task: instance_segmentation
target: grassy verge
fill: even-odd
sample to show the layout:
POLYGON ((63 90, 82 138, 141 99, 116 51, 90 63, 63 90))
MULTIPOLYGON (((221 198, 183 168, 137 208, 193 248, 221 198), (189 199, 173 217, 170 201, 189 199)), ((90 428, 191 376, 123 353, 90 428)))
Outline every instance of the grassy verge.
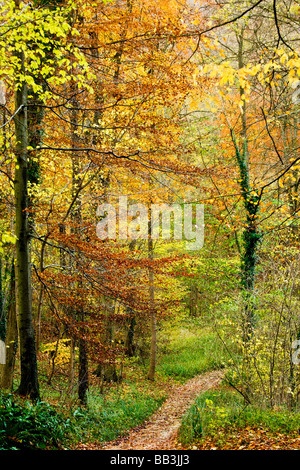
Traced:
POLYGON ((104 442, 126 435, 129 430, 141 424, 160 407, 167 395, 166 385, 164 382, 152 383, 144 378, 138 379, 137 374, 130 375, 119 388, 113 387, 104 394, 100 395, 91 389, 89 396, 89 404, 87 408, 77 408, 73 411, 74 421, 76 428, 76 440, 83 442, 93 442, 97 441, 100 445, 104 442))
POLYGON ((216 390, 210 390, 201 394, 183 418, 179 436, 181 445, 187 448, 195 447, 205 449, 268 448, 290 448, 299 447, 300 442, 299 435, 300 410, 290 411, 286 409, 272 410, 249 405, 245 406, 243 399, 237 392, 222 387, 216 390))

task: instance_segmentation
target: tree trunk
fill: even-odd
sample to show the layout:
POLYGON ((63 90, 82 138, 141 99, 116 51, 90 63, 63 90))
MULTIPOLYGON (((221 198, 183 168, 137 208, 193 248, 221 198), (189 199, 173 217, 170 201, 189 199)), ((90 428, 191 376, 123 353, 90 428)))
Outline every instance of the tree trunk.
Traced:
POLYGON ((261 235, 258 230, 257 223, 257 216, 260 200, 260 196, 256 192, 252 190, 249 179, 249 171, 246 159, 246 147, 244 142, 244 148, 242 153, 239 149, 232 131, 232 136, 235 147, 236 157, 240 172, 240 185, 246 213, 246 221, 243 236, 243 251, 241 255, 241 284, 243 291, 245 303, 245 313, 243 329, 244 329, 244 341, 247 342, 251 337, 253 333, 254 323, 254 304, 253 299, 255 280, 255 272, 258 258, 257 253, 259 243, 261 239, 261 235))
MULTIPOLYGON (((258 231, 256 219, 260 201, 260 197, 251 188, 249 172, 249 155, 247 129, 246 104, 244 99, 241 111, 241 121, 242 127, 241 134, 243 145, 243 150, 239 151, 233 132, 232 135, 236 153, 236 159, 239 167, 240 175, 240 185, 246 213, 246 219, 245 228, 243 234, 243 251, 241 254, 241 284, 245 302, 243 332, 245 343, 249 340, 253 334, 254 322, 254 304, 253 299, 255 279, 255 272, 257 261, 257 251, 261 236, 258 231)), ((243 25, 241 32, 237 35, 238 49, 238 66, 241 70, 244 66, 244 61, 243 57, 244 51, 244 34, 245 28, 243 25)), ((245 90, 240 86, 240 97, 242 100, 245 90)))
MULTIPOLYGON (((72 189, 74 201, 71 217, 74 224, 74 232, 79 239, 81 236, 80 227, 81 229, 82 218, 80 192, 82 182, 80 174, 80 160, 81 156, 77 153, 75 151, 73 155, 72 184, 72 189)), ((79 355, 78 395, 79 401, 84 407, 87 403, 87 394, 89 386, 88 375, 88 355, 84 327, 81 326, 78 339, 79 355)), ((74 84, 73 89, 72 107, 70 114, 71 127, 72 145, 73 149, 79 146, 77 133, 78 131, 78 104, 76 96, 77 89, 74 84)), ((80 273, 81 267, 77 260, 75 263, 75 268, 79 275, 79 280, 77 281, 75 289, 79 290, 82 286, 82 281, 80 273)), ((84 312, 82 308, 75 308, 75 320, 82 322, 84 321, 84 312)), ((81 256, 79 252, 74 253, 75 258, 81 256)))
POLYGON ((74 338, 71 338, 70 345, 70 353, 69 368, 68 385, 68 389, 70 393, 72 392, 74 387, 75 371, 75 347, 76 343, 74 338))
POLYGON ((7 316, 7 324, 5 340, 6 355, 6 359, 5 364, 1 365, 0 382, 0 388, 8 390, 12 388, 13 380, 13 374, 15 363, 15 358, 17 350, 18 336, 16 310, 15 287, 15 277, 14 260, 12 266, 10 282, 8 305, 7 316))
MULTIPOLYGON (((148 375, 148 379, 154 380, 155 374, 156 363, 157 343, 157 337, 156 314, 154 304, 154 273, 151 265, 149 268, 149 298, 151 321, 151 339, 150 358, 150 362, 148 375)), ((149 211, 148 248, 148 256, 150 260, 153 260, 154 256, 153 241, 151 237, 151 209, 149 206, 149 211)))
POLYGON ((85 338, 80 338, 78 342, 79 344, 79 375, 78 379, 79 383, 78 390, 78 397, 81 405, 86 406, 87 404, 87 392, 89 387, 88 372, 88 358, 86 342, 85 338))
POLYGON ((2 281, 2 258, 0 255, 0 340, 5 341, 5 333, 6 325, 5 318, 4 303, 4 299, 2 281))
POLYGON ((129 317, 127 333, 126 332, 125 347, 125 354, 129 357, 134 357, 135 353, 134 336, 134 330, 136 323, 135 316, 131 309, 129 307, 128 309, 129 317))
MULTIPOLYGON (((22 82, 19 85, 15 93, 15 106, 18 111, 14 119, 15 127, 16 149, 15 148, 16 159, 14 189, 15 195, 16 245, 16 270, 17 296, 16 300, 17 306, 17 315, 20 345, 20 358, 21 374, 20 385, 18 391, 20 395, 28 396, 32 399, 39 399, 39 392, 36 349, 32 310, 31 260, 30 259, 30 248, 28 214, 28 157, 27 153, 28 139, 27 112, 27 88, 26 83, 22 82)), ((24 54, 21 52, 16 54, 20 60, 24 73, 24 54)))

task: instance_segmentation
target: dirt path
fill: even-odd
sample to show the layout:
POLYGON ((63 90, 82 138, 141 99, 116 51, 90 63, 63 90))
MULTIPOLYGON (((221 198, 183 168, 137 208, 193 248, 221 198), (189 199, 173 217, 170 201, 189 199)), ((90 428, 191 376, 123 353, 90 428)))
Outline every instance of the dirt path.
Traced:
POLYGON ((217 386, 220 382, 224 374, 224 371, 213 371, 198 376, 190 380, 182 386, 176 387, 162 406, 144 425, 132 430, 128 436, 106 444, 102 450, 127 450, 131 449, 138 450, 173 450, 177 448, 175 446, 177 433, 180 426, 181 419, 183 414, 191 405, 199 393, 213 387, 217 386))

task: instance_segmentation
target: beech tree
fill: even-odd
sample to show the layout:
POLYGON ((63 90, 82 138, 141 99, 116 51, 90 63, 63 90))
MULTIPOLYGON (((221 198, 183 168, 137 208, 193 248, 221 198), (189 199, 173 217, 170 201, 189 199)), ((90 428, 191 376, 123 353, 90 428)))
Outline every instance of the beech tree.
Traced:
POLYGON ((28 144, 37 144, 36 130, 42 122, 33 124, 32 120, 33 112, 30 113, 30 123, 28 123, 29 90, 33 91, 37 99, 45 102, 50 91, 45 92, 39 78, 50 74, 52 58, 46 57, 44 62, 40 59, 45 57, 44 49, 49 47, 49 38, 45 36, 50 32, 55 34, 55 38, 52 43, 53 50, 59 39, 66 37, 69 26, 61 12, 53 11, 46 8, 40 10, 16 1, 5 4, 2 8, 2 17, 7 20, 3 22, 2 49, 6 55, 1 58, 1 74, 7 83, 12 85, 15 90, 14 108, 12 115, 15 126, 15 144, 14 148, 15 162, 14 182, 15 210, 16 298, 21 370, 21 378, 18 391, 22 395, 29 396, 34 400, 39 399, 39 392, 35 336, 33 323, 32 302, 31 257, 30 249, 31 229, 29 222, 29 212, 31 208, 29 199, 28 184, 34 162, 29 155, 30 149, 34 149, 28 144), (43 67, 37 71, 37 63, 43 67), (30 45, 34 42, 36 47, 32 49, 30 45))

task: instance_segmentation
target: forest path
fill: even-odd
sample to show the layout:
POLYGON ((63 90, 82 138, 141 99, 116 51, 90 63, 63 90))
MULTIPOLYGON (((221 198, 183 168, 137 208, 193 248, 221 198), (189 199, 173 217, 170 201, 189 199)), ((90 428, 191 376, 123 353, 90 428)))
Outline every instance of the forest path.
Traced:
POLYGON ((141 426, 130 431, 128 436, 107 443, 100 449, 107 450, 176 450, 176 439, 182 417, 185 412, 192 404, 200 392, 216 387, 221 381, 224 375, 224 371, 217 370, 209 372, 199 375, 188 381, 184 385, 174 388, 167 399, 157 412, 153 415, 141 426))

